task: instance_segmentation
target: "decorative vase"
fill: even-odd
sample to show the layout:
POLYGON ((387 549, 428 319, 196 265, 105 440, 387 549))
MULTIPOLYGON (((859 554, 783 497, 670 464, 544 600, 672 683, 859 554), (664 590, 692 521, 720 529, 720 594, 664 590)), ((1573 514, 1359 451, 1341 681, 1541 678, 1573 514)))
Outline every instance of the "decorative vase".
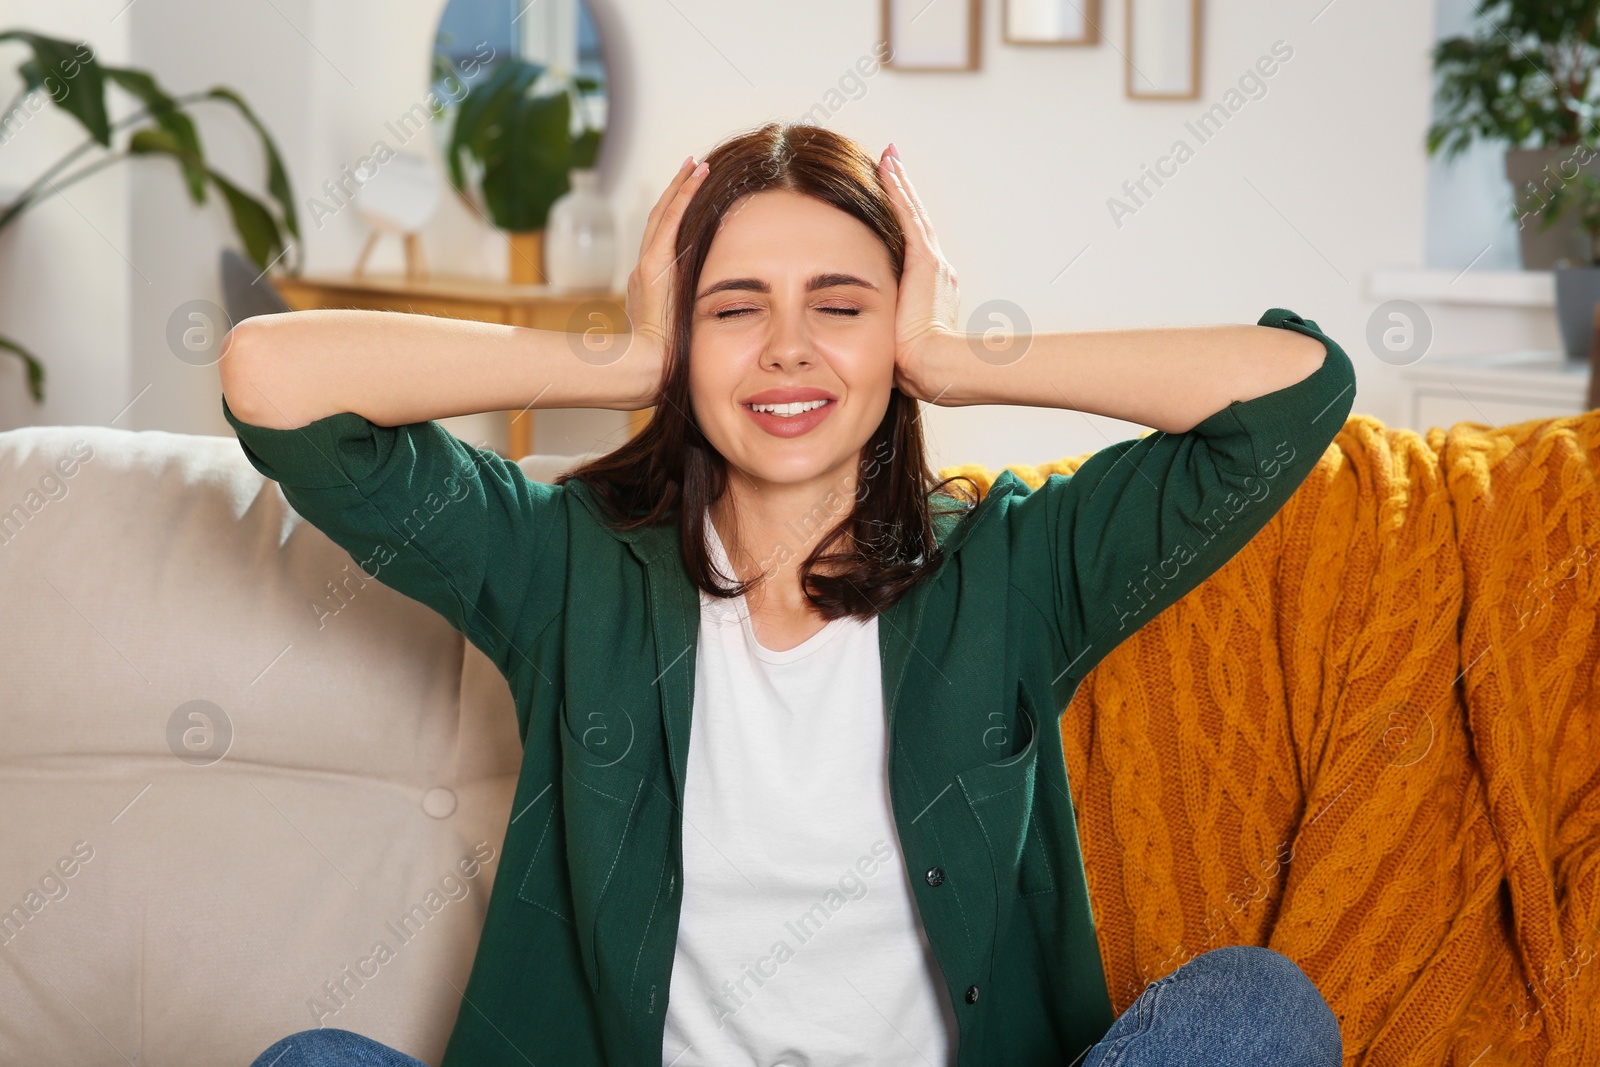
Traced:
POLYGON ((597 171, 581 167, 570 172, 571 188, 551 205, 547 223, 546 262, 550 285, 561 289, 605 291, 611 289, 615 265, 615 225, 608 202, 599 191, 597 171))
POLYGON ((545 229, 524 231, 505 231, 508 239, 508 281, 514 284, 546 284, 545 252, 545 229))
POLYGON ((1566 266, 1558 263, 1554 270, 1558 321, 1564 349, 1568 359, 1588 362, 1595 329, 1595 309, 1600 300, 1600 266, 1566 266))

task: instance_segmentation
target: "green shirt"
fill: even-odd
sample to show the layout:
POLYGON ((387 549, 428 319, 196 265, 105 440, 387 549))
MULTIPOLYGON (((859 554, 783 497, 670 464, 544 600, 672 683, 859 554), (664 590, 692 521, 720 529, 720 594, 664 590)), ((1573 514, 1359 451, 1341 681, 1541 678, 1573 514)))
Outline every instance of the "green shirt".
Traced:
MULTIPOLYGON (((433 421, 386 427, 345 411, 287 430, 248 425, 222 404, 250 463, 280 486, 296 511, 359 560, 377 560, 377 579, 439 612, 502 670, 514 697, 524 751, 499 867, 465 996, 443 1060, 444 1067, 598 1064, 661 1067, 665 1013, 682 895, 681 820, 700 606, 672 524, 623 533, 608 528, 583 483, 535 484, 512 461, 462 442, 433 421)), ((1312 470, 1352 409, 1355 380, 1349 357, 1311 321, 1274 307, 1259 322, 1316 336, 1328 349, 1321 368, 1297 384, 1219 410, 1182 435, 1158 431, 1099 450, 1071 476, 1053 475, 1032 491, 1010 470, 998 476, 980 506, 939 521, 943 563, 879 619, 891 803, 914 897, 959 1024, 959 1067, 1073 1063, 1114 1021, 1100 958, 1057 722, 1086 673, 1127 637, 1226 563, 1272 518, 1312 470)))

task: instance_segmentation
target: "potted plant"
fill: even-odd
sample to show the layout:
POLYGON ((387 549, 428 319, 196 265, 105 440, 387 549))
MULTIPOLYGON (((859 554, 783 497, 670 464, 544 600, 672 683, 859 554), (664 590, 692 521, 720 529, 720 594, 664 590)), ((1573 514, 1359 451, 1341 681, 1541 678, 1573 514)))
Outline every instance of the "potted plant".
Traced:
MULTIPOLYGON (((28 46, 31 55, 16 68, 24 86, 1 114, 0 145, 49 102, 70 115, 86 129, 90 137, 49 167, 0 210, 0 234, 26 211, 79 181, 121 161, 144 156, 164 156, 176 161, 193 203, 205 203, 208 186, 220 191, 237 233, 251 259, 263 270, 289 250, 286 235, 298 242, 299 232, 291 186, 276 144, 252 110, 236 92, 223 86, 173 97, 148 72, 100 64, 88 44, 56 39, 21 30, 0 31, 0 43, 13 40, 28 46), (239 113, 258 135, 266 161, 266 187, 278 210, 277 214, 209 165, 189 110, 192 105, 206 102, 224 103, 239 113), (141 105, 121 119, 112 120, 105 90, 113 84, 141 105), (112 141, 125 133, 119 148, 112 141)), ((0 349, 21 358, 26 366, 30 394, 36 403, 43 401, 44 367, 21 343, 0 334, 0 349)))
POLYGON ((1437 85, 1437 118, 1428 128, 1426 144, 1430 157, 1443 150, 1451 161, 1476 140, 1506 144, 1505 171, 1514 188, 1513 217, 1518 221, 1524 269, 1551 269, 1562 256, 1587 257, 1579 222, 1551 208, 1552 194, 1594 162, 1597 120, 1595 108, 1600 88, 1593 76, 1597 61, 1595 4, 1585 0, 1490 0, 1480 9, 1474 35, 1450 37, 1437 43, 1432 53, 1437 85))
POLYGON ((569 190, 571 170, 593 168, 599 146, 601 132, 585 123, 574 133, 573 117, 580 93, 597 89, 598 83, 586 77, 569 77, 552 91, 540 91, 548 81, 545 65, 507 56, 458 104, 446 151, 448 173, 453 185, 510 238, 510 281, 520 283, 544 283, 543 236, 551 205, 569 190))

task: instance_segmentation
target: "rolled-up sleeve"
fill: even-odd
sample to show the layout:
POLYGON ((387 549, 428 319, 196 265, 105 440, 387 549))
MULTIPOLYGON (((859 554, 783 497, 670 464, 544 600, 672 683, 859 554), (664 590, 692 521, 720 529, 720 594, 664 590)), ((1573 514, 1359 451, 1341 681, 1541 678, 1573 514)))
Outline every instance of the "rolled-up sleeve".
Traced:
POLYGON ((1062 676, 1081 678, 1121 642, 1228 562, 1270 521, 1305 480, 1342 427, 1354 403, 1355 373, 1348 355, 1313 322, 1280 307, 1267 311, 1257 324, 1295 330, 1322 341, 1326 350, 1321 367, 1297 383, 1221 409, 1182 434, 1155 432, 1106 447, 1089 458, 1071 475, 1053 475, 1009 510, 1014 545, 1023 553, 1043 553, 1036 565, 1014 568, 1012 573, 1036 587, 1022 590, 1037 598, 1047 582, 1061 643, 1062 676))
POLYGON ((530 480, 515 462, 460 440, 435 421, 383 427, 354 412, 334 413, 292 430, 264 427, 239 420, 222 397, 223 412, 251 465, 278 484, 292 509, 362 563, 366 574, 437 611, 509 676, 527 661, 519 648, 560 611, 565 548, 561 487, 530 480))

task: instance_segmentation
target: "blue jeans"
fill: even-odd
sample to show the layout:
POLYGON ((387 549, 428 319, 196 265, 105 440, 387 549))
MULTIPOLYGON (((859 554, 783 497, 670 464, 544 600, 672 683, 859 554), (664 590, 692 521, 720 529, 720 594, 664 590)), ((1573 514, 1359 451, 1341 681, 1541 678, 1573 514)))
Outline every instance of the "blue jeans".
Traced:
MULTIPOLYGON (((1272 950, 1253 946, 1225 946, 1205 952, 1147 986, 1081 1062, 1086 1067, 1341 1067, 1342 1042, 1337 1019, 1309 977, 1290 959, 1272 950)), ((346 1031, 326 1028, 299 1032, 271 1046, 251 1067, 425 1067, 424 1063, 373 1040, 346 1031)))
POLYGON ((375 1040, 349 1031, 331 1028, 319 1028, 295 1033, 273 1044, 254 1061, 251 1067, 427 1067, 422 1062, 375 1040))
POLYGON ((1149 985, 1115 1021, 1103 1039, 1089 1050, 1081 1067, 1209 1067, 1261 1065, 1276 1067, 1341 1067, 1342 1041, 1337 1018, 1312 981, 1291 959, 1275 951, 1258 946, 1223 946, 1200 954, 1149 985))

